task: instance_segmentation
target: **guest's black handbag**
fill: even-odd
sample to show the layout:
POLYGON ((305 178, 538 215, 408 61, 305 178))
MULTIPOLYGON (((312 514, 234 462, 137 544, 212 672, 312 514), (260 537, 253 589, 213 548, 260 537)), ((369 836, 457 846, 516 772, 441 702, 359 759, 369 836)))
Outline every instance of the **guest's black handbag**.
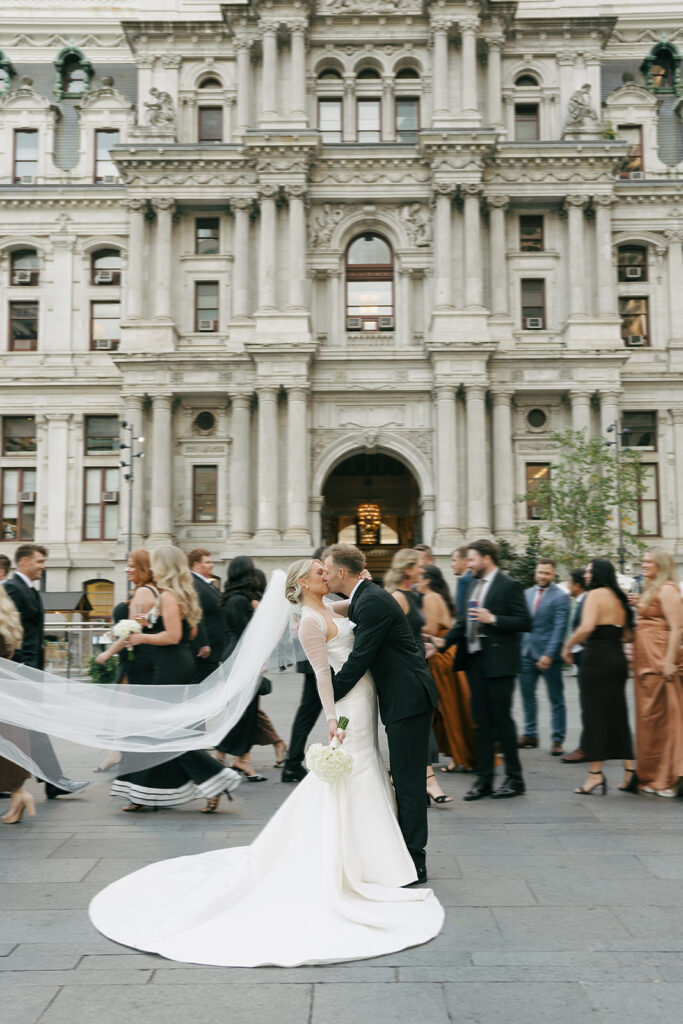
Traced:
POLYGON ((271 693, 273 688, 271 680, 264 676, 262 676, 258 693, 259 696, 265 696, 271 693))

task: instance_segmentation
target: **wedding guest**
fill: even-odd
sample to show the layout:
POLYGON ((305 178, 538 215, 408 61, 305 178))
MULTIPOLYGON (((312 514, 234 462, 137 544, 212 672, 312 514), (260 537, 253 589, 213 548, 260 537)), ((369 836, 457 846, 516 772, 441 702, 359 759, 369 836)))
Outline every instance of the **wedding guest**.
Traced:
MULTIPOLYGON (((128 601, 119 603, 114 609, 113 618, 115 623, 124 618, 132 618, 139 622, 143 631, 150 632, 151 628, 147 617, 155 606, 159 596, 159 592, 154 582, 149 552, 141 548, 132 551, 128 557, 126 572, 132 593, 128 601)), ((155 668, 154 655, 149 646, 143 646, 131 660, 124 655, 120 657, 115 683, 150 684, 155 668)), ((114 655, 123 652, 127 642, 119 639, 94 659, 99 665, 104 664, 114 655)))
MULTIPOLYGON (((3 822, 11 824, 20 822, 25 811, 30 817, 36 814, 32 795, 25 789, 24 782, 30 777, 30 773, 12 761, 0 756, 0 790, 10 795, 10 805, 8 810, 2 817, 3 822)), ((0 658, 12 659, 14 652, 22 646, 23 632, 20 616, 14 603, 7 595, 4 587, 0 587, 0 658)), ((25 730, 9 725, 3 725, 0 738, 6 740, 21 750, 29 751, 29 737, 25 730)))
MULTIPOLYGON (((570 632, 574 631, 580 624, 583 605, 585 598, 585 569, 572 569, 569 575, 568 587, 570 597, 574 603, 570 616, 570 632)), ((582 763, 587 760, 583 746, 583 721, 582 728, 577 747, 571 752, 563 754, 560 760, 564 763, 582 763)), ((575 644, 571 651, 576 669, 578 674, 580 667, 583 645, 575 644)))
POLYGON ((213 673, 221 663, 221 653, 225 630, 225 618, 221 604, 220 593, 213 584, 214 570, 211 554, 207 549, 198 547, 189 552, 187 558, 202 613, 202 617, 198 625, 197 637, 193 642, 193 649, 195 657, 195 676, 192 682, 199 683, 213 673))
POLYGON ((622 758, 624 767, 624 780, 618 789, 637 793, 637 779, 633 757, 633 745, 629 726, 625 691, 628 672, 624 643, 630 640, 633 621, 633 612, 626 596, 619 586, 613 564, 608 560, 596 558, 591 561, 586 570, 587 593, 579 625, 566 642, 563 649, 564 660, 569 664, 573 663, 572 647, 578 643, 584 646, 578 678, 584 731, 584 747, 590 766, 588 780, 574 792, 586 795, 600 791, 604 795, 607 791, 607 782, 602 768, 607 758, 622 758))
POLYGON ((9 576, 11 564, 10 560, 8 556, 4 554, 0 554, 0 583, 3 583, 9 576))
MULTIPOLYGON (((444 651, 436 651, 427 661, 439 695, 439 704, 435 711, 433 728, 439 751, 449 756, 449 763, 440 770, 445 773, 465 772, 473 770, 475 762, 475 749, 474 728, 471 715, 469 687, 463 672, 455 672, 453 667, 455 647, 444 651)), ((424 577, 418 587, 423 598, 422 607, 425 619, 424 634, 427 638, 444 636, 453 625, 455 608, 443 575, 437 566, 431 565, 424 568, 424 577)))
POLYGON ((454 603, 457 615, 459 609, 465 605, 468 590, 473 577, 467 566, 467 546, 463 545, 453 550, 451 554, 451 568, 456 580, 454 592, 454 603))
POLYGON ((432 548, 428 545, 423 543, 415 545, 414 549, 422 554, 421 562, 422 568, 434 565, 434 557, 432 548))
POLYGON ((683 628, 683 610, 674 559, 661 548, 645 551, 642 558, 643 592, 638 601, 633 656, 633 671, 636 705, 636 747, 638 779, 642 791, 672 798, 677 795, 683 773, 683 652, 680 647, 683 628))

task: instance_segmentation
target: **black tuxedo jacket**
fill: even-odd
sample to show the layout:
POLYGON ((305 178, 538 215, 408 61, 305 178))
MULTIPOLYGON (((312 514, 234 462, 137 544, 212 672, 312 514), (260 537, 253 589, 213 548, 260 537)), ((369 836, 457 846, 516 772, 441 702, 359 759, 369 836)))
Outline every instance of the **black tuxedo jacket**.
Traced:
POLYGON ((192 572, 192 578, 202 612, 202 618, 198 624, 196 637, 192 642, 192 648, 195 653, 205 646, 210 646, 211 650, 208 660, 212 662, 220 660, 222 650, 225 640, 225 619, 223 610, 221 606, 221 596, 218 590, 211 584, 200 579, 192 572))
MULTIPOLYGON (((521 634, 531 630, 531 620, 522 585, 499 570, 486 590, 483 606, 496 615, 496 623, 480 625, 479 633, 483 659, 483 676, 487 678, 510 677, 521 672, 521 634)), ((467 645, 467 616, 469 597, 478 581, 474 577, 468 590, 467 599, 458 610, 457 620, 446 636, 446 647, 456 643, 458 647, 454 668, 466 670, 468 658, 467 645)))
POLYGON ((404 612, 393 597, 377 585, 369 581, 362 581, 356 591, 349 609, 349 617, 356 625, 353 650, 339 672, 333 678, 335 700, 341 700, 367 671, 371 672, 377 692, 381 717, 385 726, 402 719, 427 712, 438 705, 438 696, 423 650, 418 647, 404 612))
POLYGON ((5 591, 15 604, 19 613, 23 629, 23 639, 21 648, 15 652, 14 657, 15 661, 40 669, 44 669, 44 609, 41 596, 36 590, 28 586, 21 577, 14 575, 4 585, 5 591))

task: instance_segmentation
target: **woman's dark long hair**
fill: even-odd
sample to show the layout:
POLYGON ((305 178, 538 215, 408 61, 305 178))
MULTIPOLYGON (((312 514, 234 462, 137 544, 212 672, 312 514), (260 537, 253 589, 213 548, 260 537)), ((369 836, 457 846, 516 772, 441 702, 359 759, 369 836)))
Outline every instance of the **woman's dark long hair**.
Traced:
POLYGON ((430 590, 440 595, 444 600, 452 617, 455 616, 455 606, 453 600, 442 572, 436 565, 426 565, 423 571, 425 580, 430 590))
POLYGON ((629 604, 626 595, 619 585, 614 565, 608 559, 595 558, 590 561, 591 569, 591 581, 588 589, 606 588, 612 590, 624 608, 626 615, 626 628, 633 628, 633 610, 629 604))
POLYGON ((243 595, 249 600, 260 600, 263 593, 256 575, 258 571, 255 566, 251 556, 240 555, 232 559, 229 565, 226 580, 221 598, 221 604, 225 604, 232 595, 243 595))

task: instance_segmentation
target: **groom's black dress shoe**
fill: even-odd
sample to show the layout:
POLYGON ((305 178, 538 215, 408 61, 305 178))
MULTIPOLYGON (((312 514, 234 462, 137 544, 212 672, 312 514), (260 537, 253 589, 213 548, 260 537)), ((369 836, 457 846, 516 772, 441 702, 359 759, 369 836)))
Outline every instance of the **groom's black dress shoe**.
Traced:
POLYGON ((516 797, 525 794, 525 783, 520 779, 514 779, 507 776, 499 788, 491 794, 493 799, 500 799, 516 797))
POLYGON ((417 873, 417 879, 414 881, 403 886, 404 887, 410 887, 423 884, 428 881, 426 866, 417 866, 416 864, 415 868, 417 873))
POLYGON ((288 767, 284 767, 281 774, 281 781, 284 783, 298 782, 302 780, 306 777, 307 773, 306 769, 299 765, 298 766, 288 767))
POLYGON ((474 801, 492 795, 492 788, 491 784, 480 780, 476 782, 464 796, 462 800, 469 801, 474 801))
POLYGON ((53 784, 46 781, 45 786, 46 796, 49 801, 63 795, 70 795, 77 792, 89 785, 89 782, 77 782, 62 776, 58 781, 58 784, 53 784))

